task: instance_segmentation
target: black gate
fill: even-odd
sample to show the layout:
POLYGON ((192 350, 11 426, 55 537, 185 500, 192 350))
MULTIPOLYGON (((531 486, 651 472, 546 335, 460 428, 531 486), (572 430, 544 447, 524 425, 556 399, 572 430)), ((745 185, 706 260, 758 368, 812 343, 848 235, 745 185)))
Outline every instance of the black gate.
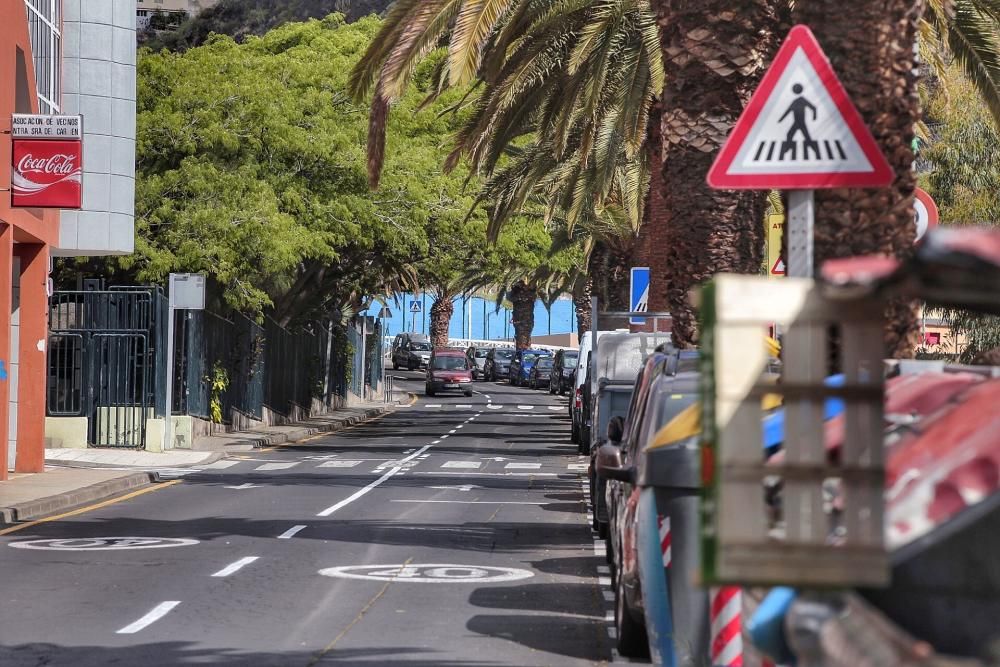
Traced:
POLYGON ((157 390, 165 385, 165 328, 167 309, 166 298, 159 288, 113 288, 105 291, 57 291, 50 299, 50 330, 48 346, 47 411, 48 416, 82 416, 88 418, 88 445, 103 447, 144 448, 146 443, 146 419, 164 416, 162 391, 157 390))

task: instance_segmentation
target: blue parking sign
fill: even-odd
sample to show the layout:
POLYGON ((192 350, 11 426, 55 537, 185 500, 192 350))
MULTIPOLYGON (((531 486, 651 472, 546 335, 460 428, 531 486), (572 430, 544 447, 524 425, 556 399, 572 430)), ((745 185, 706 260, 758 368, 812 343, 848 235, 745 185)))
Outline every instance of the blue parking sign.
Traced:
MULTIPOLYGON (((631 270, 630 281, 630 310, 633 312, 648 312, 648 304, 650 280, 650 269, 647 267, 633 267, 631 270)), ((645 324, 646 318, 630 318, 630 324, 637 325, 645 324)))

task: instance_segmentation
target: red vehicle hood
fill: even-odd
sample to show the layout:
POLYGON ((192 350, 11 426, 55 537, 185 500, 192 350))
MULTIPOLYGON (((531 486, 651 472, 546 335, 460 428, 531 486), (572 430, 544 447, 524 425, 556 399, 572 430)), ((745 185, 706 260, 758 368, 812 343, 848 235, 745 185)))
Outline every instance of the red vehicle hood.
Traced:
POLYGON ((463 378, 467 379, 471 379, 471 371, 465 370, 433 370, 432 373, 435 380, 452 380, 456 381, 463 378))

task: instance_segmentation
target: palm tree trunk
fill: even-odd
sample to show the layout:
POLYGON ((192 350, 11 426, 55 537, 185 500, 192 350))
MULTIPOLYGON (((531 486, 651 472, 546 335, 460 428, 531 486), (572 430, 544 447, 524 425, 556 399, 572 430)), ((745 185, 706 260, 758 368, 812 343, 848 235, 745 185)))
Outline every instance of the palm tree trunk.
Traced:
MULTIPOLYGON (((874 190, 848 189, 819 191, 816 198, 815 256, 817 267, 827 259, 860 254, 881 253, 904 257, 912 253, 915 235, 913 193, 916 184, 912 168, 914 157, 911 147, 919 111, 914 55, 919 19, 924 9, 924 0, 890 0, 874 3, 869 0, 848 0, 840 3, 797 2, 794 14, 796 21, 810 25, 838 75, 895 172, 897 178, 889 188, 874 190)), ((916 311, 910 303, 896 302, 889 306, 885 336, 887 355, 894 357, 911 357, 918 344, 916 311)))
POLYGON ((534 326, 534 309, 536 298, 536 290, 524 282, 518 282, 513 285, 509 292, 509 298, 512 304, 512 323, 515 333, 515 346, 517 350, 530 348, 532 331, 534 326))
POLYGON ((585 332, 592 330, 591 305, 591 299, 593 288, 591 276, 587 275, 579 278, 574 286, 573 295, 574 306, 577 320, 578 335, 581 339, 585 332))
POLYGON ((432 346, 436 348, 441 347, 446 347, 448 342, 450 323, 454 310, 454 306, 452 295, 443 293, 436 294, 435 300, 430 310, 430 335, 432 346))
POLYGON ((670 278, 666 258, 667 211, 665 207, 662 166, 662 153, 663 149, 661 128, 662 104, 658 99, 652 106, 648 123, 646 145, 650 171, 650 181, 644 214, 644 221, 640 237, 640 244, 645 246, 642 251, 645 263, 650 269, 650 284, 648 310, 652 312, 662 312, 668 310, 667 293, 670 278))
POLYGON ((729 0, 655 0, 665 67, 665 85, 662 97, 662 186, 664 210, 662 221, 664 237, 657 245, 664 255, 660 280, 665 283, 667 306, 673 317, 673 336, 676 344, 685 348, 697 342, 695 314, 689 300, 689 291, 718 272, 757 273, 762 260, 766 192, 749 191, 721 191, 708 189, 705 179, 709 167, 767 67, 777 45, 778 7, 783 0, 745 0, 737 4, 729 0))

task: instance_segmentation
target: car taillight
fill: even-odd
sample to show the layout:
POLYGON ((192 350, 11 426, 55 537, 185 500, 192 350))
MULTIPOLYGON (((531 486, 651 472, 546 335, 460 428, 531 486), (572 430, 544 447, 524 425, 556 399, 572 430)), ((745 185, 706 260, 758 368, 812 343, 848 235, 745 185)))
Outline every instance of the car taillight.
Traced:
POLYGON ((575 392, 574 399, 574 407, 578 409, 582 407, 582 388, 577 388, 575 392))

